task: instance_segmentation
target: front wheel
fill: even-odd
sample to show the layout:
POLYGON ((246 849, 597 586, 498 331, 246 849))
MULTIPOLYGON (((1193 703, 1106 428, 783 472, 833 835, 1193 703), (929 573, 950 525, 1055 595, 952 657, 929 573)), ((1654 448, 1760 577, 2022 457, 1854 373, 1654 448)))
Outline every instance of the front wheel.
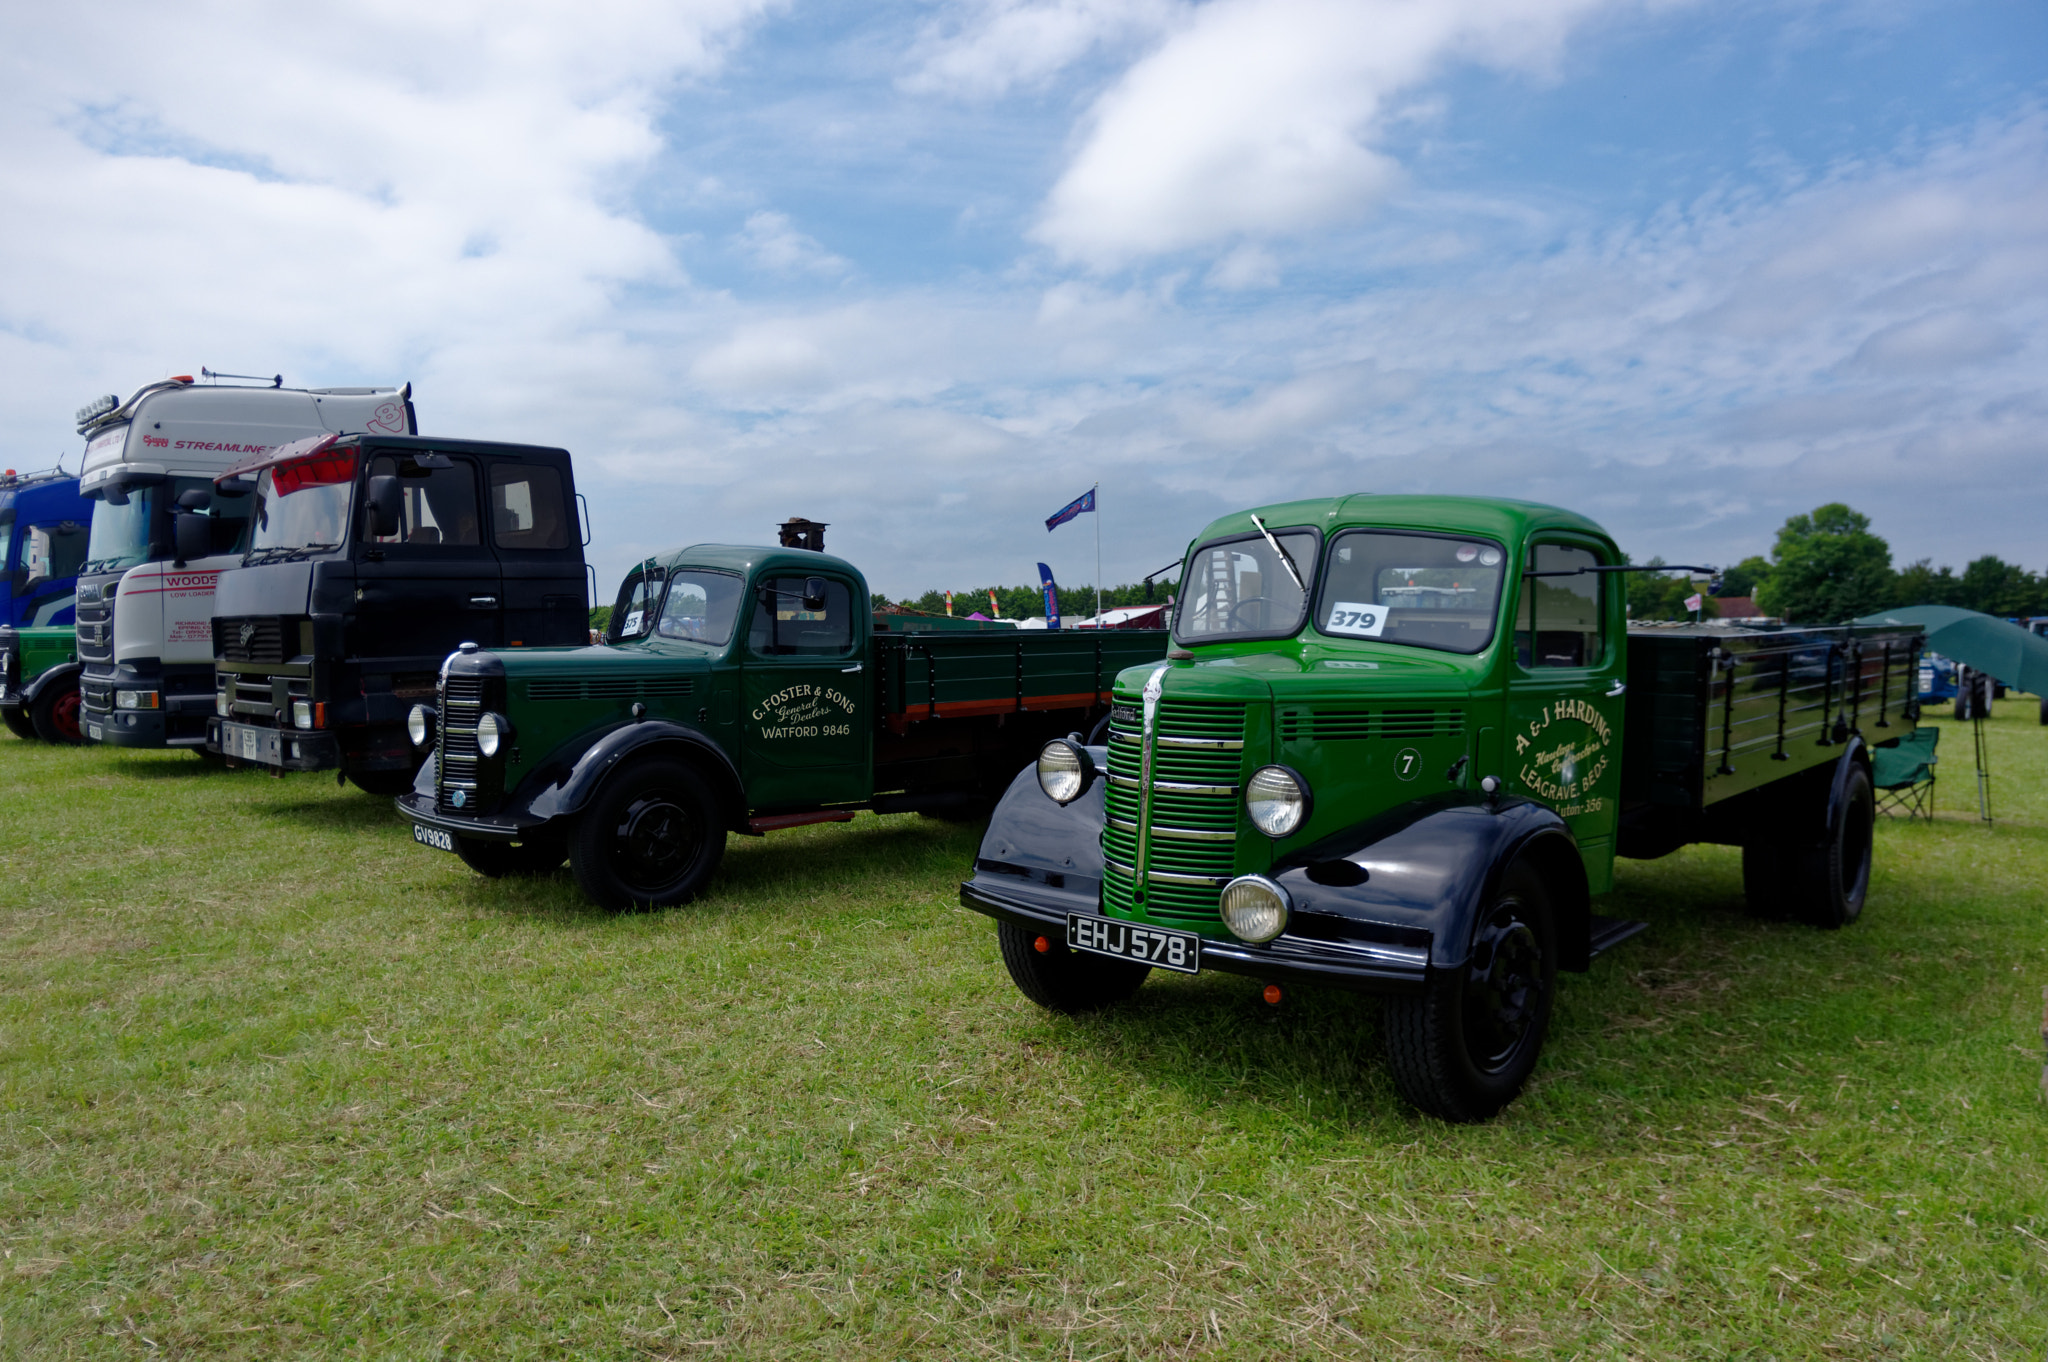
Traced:
MULTIPOLYGON (((35 740, 37 735, 32 719, 21 706, 0 706, 0 722, 4 722, 6 728, 20 738, 26 740, 35 740)), ((2048 723, 2048 702, 2044 702, 2044 723, 2048 723)))
POLYGON ((1151 971, 1148 966, 1070 950, 1060 934, 1042 932, 1005 921, 997 921, 1000 953, 1015 985, 1030 1000, 1053 1011, 1074 1014, 1097 1010, 1131 998, 1151 971))
POLYGON ((537 838, 518 843, 459 837, 454 838, 456 852, 462 861, 475 872, 490 878, 546 875, 557 869, 568 856, 567 844, 559 839, 537 838))
POLYGON ((47 686, 37 697, 30 708, 30 719, 37 737, 53 744, 78 745, 84 741, 80 726, 81 699, 77 682, 73 680, 61 685, 47 686))
POLYGON ((1514 1099, 1533 1070, 1545 1038, 1555 990, 1557 952, 1550 896, 1542 877, 1524 861, 1511 864, 1475 923, 1464 966, 1435 972, 1419 994, 1390 997, 1383 1012, 1389 1062, 1398 1089, 1417 1109, 1451 1122, 1479 1122, 1491 1118, 1514 1099))
POLYGON ((569 857, 579 885, 594 902, 616 909, 677 906, 694 898, 713 874, 725 849, 725 829, 716 796, 698 770, 675 760, 651 759, 632 766, 614 776, 587 807, 569 838, 569 857))

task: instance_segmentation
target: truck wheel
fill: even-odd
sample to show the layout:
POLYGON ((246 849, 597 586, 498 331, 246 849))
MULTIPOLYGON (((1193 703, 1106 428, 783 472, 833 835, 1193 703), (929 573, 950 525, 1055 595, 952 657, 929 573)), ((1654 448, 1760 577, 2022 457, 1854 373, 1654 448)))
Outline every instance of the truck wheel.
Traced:
POLYGON ((1075 1014, 1096 1010, 1127 1000, 1135 993, 1151 970, 1148 966, 1073 951, 1064 943, 1063 934, 1045 933, 1005 921, 997 921, 1001 956, 1015 985, 1030 1000, 1053 1011, 1075 1014), (1040 952, 1036 942, 1044 938, 1049 949, 1040 952))
POLYGON ((1434 974, 1421 993, 1390 998, 1383 1013, 1390 1067, 1400 1093, 1418 1109, 1451 1122, 1476 1122, 1490 1119, 1518 1094, 1534 1067, 1547 1032, 1555 988, 1557 949, 1549 892, 1541 876, 1527 862, 1518 861, 1508 868, 1476 923, 1465 967, 1434 974))
POLYGON ((679 906, 696 896, 715 870, 724 852, 725 832, 717 798, 698 771, 679 761, 656 759, 639 763, 614 776, 591 803, 570 835, 568 851, 578 883, 591 899, 611 909, 679 906))
MULTIPOLYGON (((33 721, 21 706, 6 706, 0 708, 0 722, 4 722, 7 729, 23 740, 35 740, 37 736, 33 721)), ((2048 724, 2048 701, 2044 701, 2043 712, 2043 722, 2048 724)))
POLYGON ((1873 787, 1867 769, 1859 762, 1850 770, 1840 807, 1821 844, 1801 851, 1793 862, 1792 886, 1799 915, 1821 928, 1837 929, 1858 919, 1867 895, 1872 865, 1875 815, 1873 787))
POLYGON ((489 878, 544 875, 555 871, 569 855, 566 842, 555 839, 532 839, 516 845, 501 841, 456 837, 454 841, 456 851, 461 860, 474 871, 489 878))
POLYGON ((80 727, 81 699, 76 680, 63 685, 46 687, 38 696, 30 708, 30 718, 36 735, 44 741, 56 744, 76 745, 84 742, 80 727))

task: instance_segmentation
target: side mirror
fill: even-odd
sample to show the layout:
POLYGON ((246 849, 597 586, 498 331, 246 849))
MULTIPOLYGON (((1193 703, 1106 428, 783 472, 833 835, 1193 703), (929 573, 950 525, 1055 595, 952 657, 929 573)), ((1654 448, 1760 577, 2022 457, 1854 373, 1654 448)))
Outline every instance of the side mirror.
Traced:
POLYGON ((400 533, 402 518, 402 488, 398 476, 380 475, 369 479, 367 508, 370 523, 369 528, 372 536, 378 538, 389 537, 400 533))
POLYGON ((801 603, 804 610, 808 612, 823 611, 826 607, 826 582, 822 577, 813 576, 805 578, 801 603))
POLYGON ((174 523, 175 556, 180 566, 187 560, 207 557, 211 550, 211 522, 207 516, 188 510, 175 516, 174 523))
POLYGON ((177 505, 189 511, 202 511, 209 507, 211 502, 211 495, 205 489, 193 488, 180 494, 177 505))

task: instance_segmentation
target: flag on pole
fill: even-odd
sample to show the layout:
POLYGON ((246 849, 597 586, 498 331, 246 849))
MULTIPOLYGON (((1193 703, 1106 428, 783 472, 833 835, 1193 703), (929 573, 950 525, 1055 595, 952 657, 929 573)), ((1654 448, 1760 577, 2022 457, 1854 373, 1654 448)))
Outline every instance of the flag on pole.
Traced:
POLYGON ((947 616, 951 617, 953 614, 954 599, 953 594, 949 589, 944 592, 945 611, 947 616))
POLYGON ((1001 610, 995 588, 991 587, 987 589, 991 610, 991 618, 1001 618, 1001 610))
POLYGON ((1057 587, 1051 570, 1047 564, 1039 562, 1038 567, 1043 591, 1048 629, 1055 630, 1060 629, 1060 619, 1058 607, 1057 587))
POLYGON ((1088 492, 1071 502, 1046 521, 1046 526, 1049 532, 1081 514, 1095 511, 1095 489, 1091 488, 1088 492))
POLYGON ((1684 599, 1684 607, 1688 610, 1697 613, 1703 607, 1703 597, 1699 594, 1694 594, 1684 599))

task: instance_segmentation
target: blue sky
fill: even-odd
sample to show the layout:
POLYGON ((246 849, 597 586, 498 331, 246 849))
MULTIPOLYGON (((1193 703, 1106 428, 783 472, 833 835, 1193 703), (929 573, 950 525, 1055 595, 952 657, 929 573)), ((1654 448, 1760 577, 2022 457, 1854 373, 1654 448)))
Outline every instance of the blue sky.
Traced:
POLYGON ((1600 518, 1635 556, 1728 562, 1765 549, 1786 515, 1841 498, 1872 514, 1900 561, 1998 554, 2043 569, 2041 465, 2048 428, 2048 11, 2037 5, 1559 0, 980 0, 953 4, 596 0, 580 6, 368 3, 296 17, 245 4, 7 12, 0 120, 0 351, 16 381, 0 392, 0 458, 35 467, 77 447, 67 416, 85 398, 203 365, 315 384, 412 380, 426 431, 567 444, 592 503, 604 579, 642 552, 697 539, 758 540, 790 513, 832 521, 831 541, 888 593, 1028 580, 1043 557, 1069 582, 1093 576, 1091 524, 1044 533, 1043 517, 1099 480, 1106 577, 1125 582, 1173 558, 1207 518, 1256 502, 1348 490, 1469 492, 1557 501, 1600 518))

